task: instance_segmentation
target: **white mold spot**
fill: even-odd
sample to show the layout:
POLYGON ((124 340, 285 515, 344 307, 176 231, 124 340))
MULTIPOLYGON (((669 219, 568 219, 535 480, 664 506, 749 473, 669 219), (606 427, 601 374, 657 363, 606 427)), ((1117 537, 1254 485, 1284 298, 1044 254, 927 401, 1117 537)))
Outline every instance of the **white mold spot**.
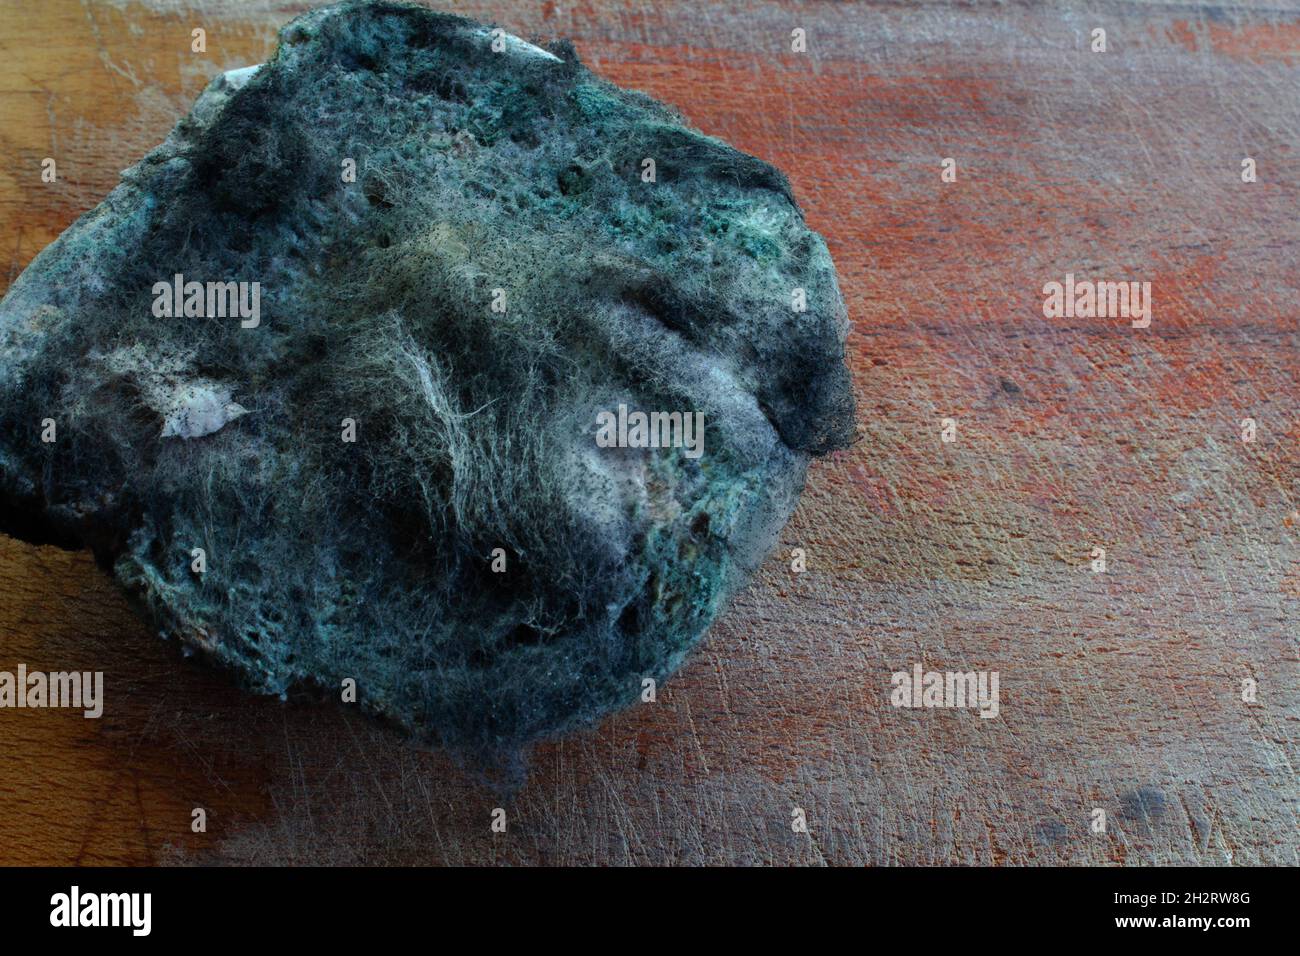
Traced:
POLYGON ((257 72, 261 67, 261 63, 249 66, 230 70, 223 73, 224 82, 232 91, 242 88, 257 72))
POLYGON ((164 413, 164 422, 160 437, 198 438, 216 432, 229 422, 246 414, 247 410, 231 400, 230 389, 204 382, 194 382, 178 385, 164 413))
MULTIPOLYGON (((547 51, 512 34, 502 31, 502 37, 508 52, 526 56, 537 57, 558 63, 563 63, 563 60, 547 51)), ((485 28, 472 30, 474 36, 481 38, 490 43, 492 39, 492 31, 485 28)))

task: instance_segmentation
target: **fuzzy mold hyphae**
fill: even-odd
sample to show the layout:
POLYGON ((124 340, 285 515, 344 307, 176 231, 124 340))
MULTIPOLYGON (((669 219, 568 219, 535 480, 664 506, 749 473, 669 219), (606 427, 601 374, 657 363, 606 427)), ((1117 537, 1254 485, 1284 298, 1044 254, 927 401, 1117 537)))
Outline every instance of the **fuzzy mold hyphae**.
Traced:
POLYGON ((796 503, 810 458, 847 445, 853 434, 853 400, 844 360, 845 312, 825 243, 807 227, 781 172, 689 127, 673 109, 595 77, 563 43, 545 50, 471 21, 396 2, 349 2, 308 13, 286 26, 271 61, 216 78, 162 144, 125 172, 120 185, 33 261, 0 305, 0 525, 25 539, 94 549, 162 631, 231 670, 248 689, 273 695, 312 685, 333 696, 349 681, 360 705, 418 737, 468 752, 499 753, 585 723, 636 699, 646 679, 666 679, 767 552, 796 503), (622 441, 598 441, 602 417, 628 409, 622 441))

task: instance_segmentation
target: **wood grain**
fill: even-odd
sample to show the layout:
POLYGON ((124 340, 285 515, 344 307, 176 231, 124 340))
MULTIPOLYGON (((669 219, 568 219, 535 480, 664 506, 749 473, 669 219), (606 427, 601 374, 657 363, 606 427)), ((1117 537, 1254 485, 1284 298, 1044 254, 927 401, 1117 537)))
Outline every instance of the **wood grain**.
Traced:
MULTIPOLYGON (((507 798, 441 754, 418 752, 342 706, 249 698, 149 633, 90 557, 0 539, 0 668, 103 669, 108 701, 100 722, 66 711, 0 711, 0 862, 1113 864, 1300 862, 1300 467, 1300 225, 1300 15, 1291 5, 1103 4, 1084 6, 823 3, 683 4, 596 2, 457 3, 454 8, 526 36, 568 36, 596 72, 677 105, 695 125, 785 169, 812 225, 828 238, 852 321, 851 360, 860 407, 860 443, 817 465, 780 548, 659 700, 613 717, 598 728, 536 749, 527 784, 507 798), (1001 716, 889 706, 890 675, 919 661, 934 670, 998 670, 1001 716), (1154 321, 1043 318, 1041 287, 1065 276, 1151 281, 1154 321), (784 555, 805 547, 809 570, 792 574, 784 555), (190 810, 207 808, 209 832, 190 833, 190 810), (808 53, 788 53, 792 28, 807 30, 808 53), (1093 27, 1107 29, 1108 53, 1089 52, 1093 27), (508 832, 489 832, 493 807, 507 808, 508 832), (1093 808, 1108 810, 1107 832, 1088 832, 1093 808), (1241 182, 1242 157, 1257 159, 1258 182, 1241 182), (809 834, 791 832, 793 807, 807 811, 809 834), (1092 548, 1107 548, 1107 573, 1090 570, 1092 548), (941 419, 957 420, 957 442, 940 441, 941 419), (940 181, 942 158, 957 160, 957 182, 940 181), (1244 678, 1259 682, 1256 704, 1241 701, 1244 678), (1240 440, 1244 417, 1258 421, 1256 442, 1240 440)), ((113 187, 119 172, 163 137, 214 73, 265 59, 277 28, 306 3, 0 1, 0 232, 11 281, 42 247, 113 187), (207 29, 208 53, 190 53, 190 29, 207 29), (43 157, 57 159, 59 183, 40 183, 43 157)))

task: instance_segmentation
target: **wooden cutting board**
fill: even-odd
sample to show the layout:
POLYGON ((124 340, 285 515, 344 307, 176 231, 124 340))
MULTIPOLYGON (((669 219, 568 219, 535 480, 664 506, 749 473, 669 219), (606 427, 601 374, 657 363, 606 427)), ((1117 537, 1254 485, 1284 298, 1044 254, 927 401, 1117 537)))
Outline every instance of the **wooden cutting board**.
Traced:
MULTIPOLYGON (((828 239, 853 324, 849 354, 859 402, 859 444, 813 466, 803 501, 773 556, 659 698, 533 753, 528 783, 507 797, 440 754, 417 751, 343 706, 250 698, 152 635, 89 556, 0 539, 0 669, 104 670, 106 715, 96 722, 71 711, 0 711, 0 863, 284 862, 445 863, 1300 863, 1300 289, 1300 16, 1291 5, 1097 4, 1098 13, 1015 4, 524 2, 453 5, 525 37, 569 37, 594 71, 678 106, 695 125, 785 169, 810 223, 828 239), (933 671, 998 671, 1001 712, 891 706, 891 675, 918 665, 933 671), (1044 284, 1080 279, 1150 282, 1151 321, 1044 315, 1044 284), (207 810, 207 833, 191 832, 193 808, 207 810), (791 549, 806 550, 807 571, 790 571, 791 549), (504 835, 489 829, 495 807, 507 811, 504 835), (793 30, 804 30, 807 52, 791 51, 793 30)), ((119 172, 162 139, 215 72, 265 60, 278 27, 311 3, 0 1, 0 246, 9 256, 5 288, 36 253, 113 188, 119 172), (58 182, 41 182, 44 158, 57 161, 58 182), (206 53, 191 52, 193 29, 206 30, 206 53)))

